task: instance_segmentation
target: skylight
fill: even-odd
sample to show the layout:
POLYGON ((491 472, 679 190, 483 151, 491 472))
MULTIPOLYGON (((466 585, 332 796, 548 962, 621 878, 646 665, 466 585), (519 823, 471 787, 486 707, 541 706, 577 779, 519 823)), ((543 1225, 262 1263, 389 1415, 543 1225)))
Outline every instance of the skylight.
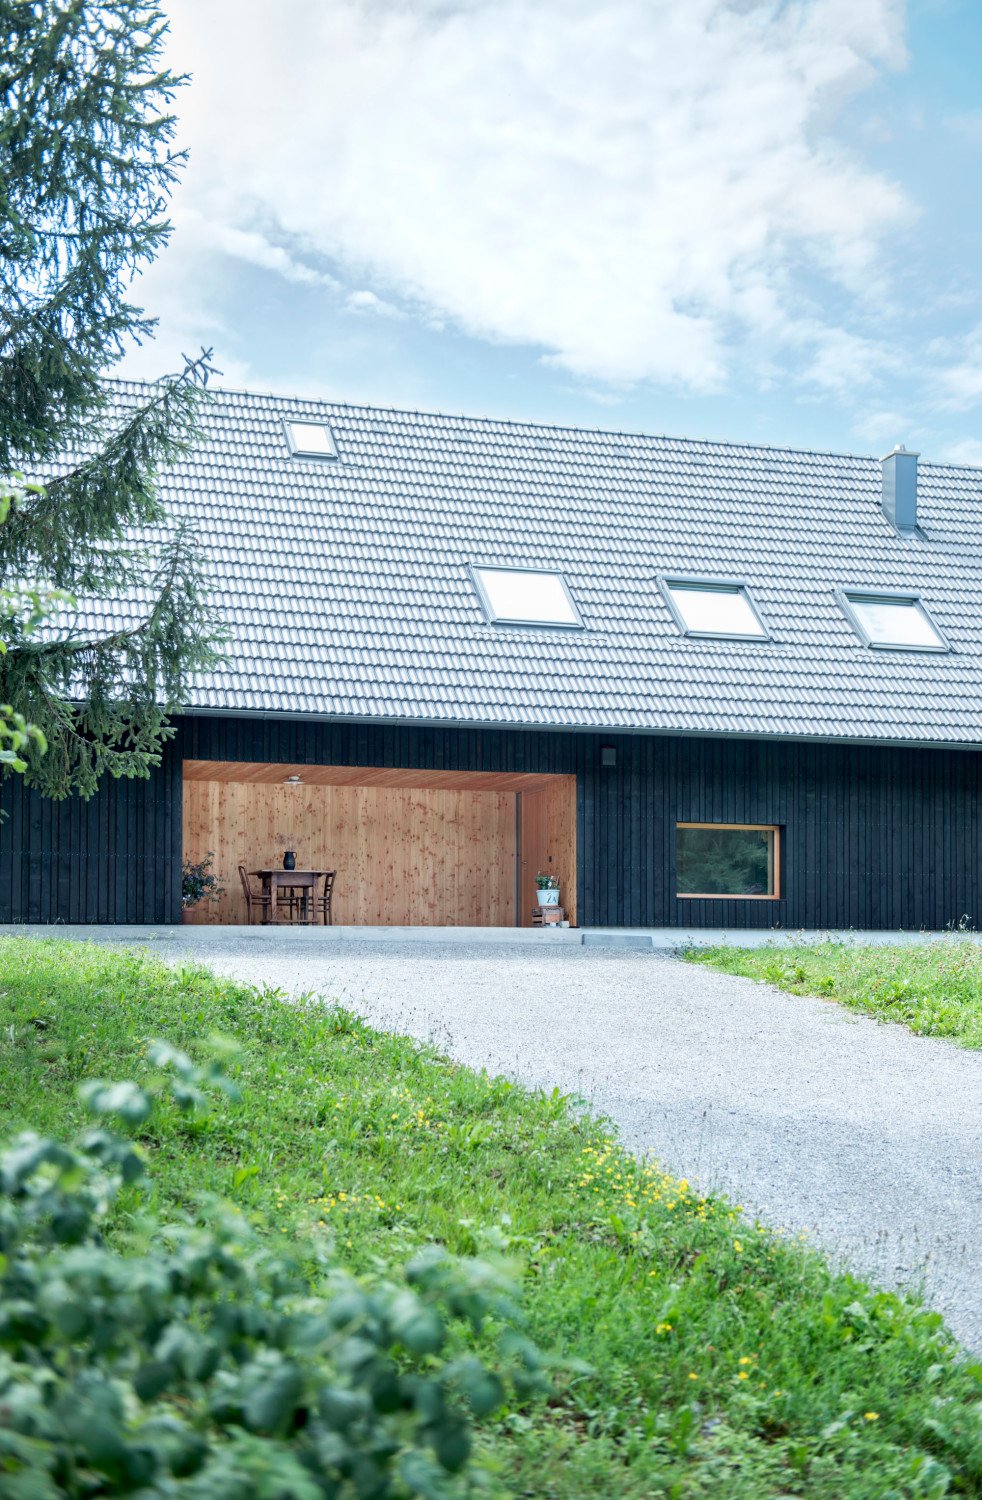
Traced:
POLYGON ((476 589, 490 623, 545 625, 569 628, 582 628, 582 621, 561 573, 529 569, 488 566, 474 566, 471 570, 476 589))
POLYGON ((663 582, 664 593, 678 623, 687 635, 747 639, 768 639, 768 633, 755 608, 744 584, 709 580, 669 580, 663 582))
POLYGON ((325 423, 296 420, 286 422, 286 429, 291 453, 294 457, 328 459, 337 459, 338 451, 330 426, 325 423))
POLYGON ((846 590, 840 596, 850 620, 866 644, 872 647, 944 652, 950 648, 917 596, 887 593, 882 594, 846 590))

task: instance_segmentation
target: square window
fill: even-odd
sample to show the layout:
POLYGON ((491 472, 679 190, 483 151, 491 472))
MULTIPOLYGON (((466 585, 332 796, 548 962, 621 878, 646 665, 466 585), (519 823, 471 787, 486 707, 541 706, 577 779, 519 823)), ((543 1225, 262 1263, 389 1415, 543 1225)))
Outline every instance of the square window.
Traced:
POLYGON ((471 572, 480 599, 490 623, 544 625, 565 628, 582 628, 582 621, 561 573, 529 569, 492 566, 473 566, 471 572))
POLYGON ((286 428, 291 454, 296 457, 311 457, 325 459, 337 459, 338 451, 330 426, 325 423, 296 420, 286 422, 286 428))
POLYGON ((676 620, 687 635, 762 640, 768 638, 768 633, 744 585, 737 583, 691 580, 670 580, 663 581, 663 589, 676 620))
POLYGON ((866 644, 873 647, 945 652, 949 647, 917 596, 867 593, 847 589, 840 597, 851 621, 866 644))
POLYGON ((772 825, 758 825, 678 823, 676 827, 676 861, 677 895, 682 898, 708 897, 746 899, 777 899, 780 895, 780 829, 772 825))

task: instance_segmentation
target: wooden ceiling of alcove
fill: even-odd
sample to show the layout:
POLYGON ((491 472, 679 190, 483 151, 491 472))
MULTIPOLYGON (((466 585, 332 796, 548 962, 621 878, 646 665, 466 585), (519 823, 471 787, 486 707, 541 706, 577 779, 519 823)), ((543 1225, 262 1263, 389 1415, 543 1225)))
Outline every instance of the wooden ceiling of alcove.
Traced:
POLYGON ((571 776, 559 774, 455 771, 449 770, 348 767, 299 764, 186 760, 182 763, 184 779, 190 781, 209 781, 263 784, 281 784, 291 775, 301 775, 303 785, 400 787, 405 788, 472 791, 487 790, 520 792, 540 790, 549 784, 574 780, 571 776))

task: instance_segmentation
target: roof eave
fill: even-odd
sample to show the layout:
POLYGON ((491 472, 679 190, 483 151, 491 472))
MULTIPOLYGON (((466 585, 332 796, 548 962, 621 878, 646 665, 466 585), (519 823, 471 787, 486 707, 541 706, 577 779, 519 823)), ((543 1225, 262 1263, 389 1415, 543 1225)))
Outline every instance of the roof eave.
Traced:
POLYGON ((970 752, 982 750, 982 734, 978 740, 947 740, 876 736, 856 736, 751 730, 732 730, 646 726, 558 723, 441 717, 437 718, 390 715, 376 715, 293 710, 245 709, 194 706, 185 708, 172 717, 227 717, 265 720, 331 722, 390 727, 412 727, 559 734, 563 733, 608 736, 764 741, 776 743, 811 743, 875 748, 953 750, 970 752))

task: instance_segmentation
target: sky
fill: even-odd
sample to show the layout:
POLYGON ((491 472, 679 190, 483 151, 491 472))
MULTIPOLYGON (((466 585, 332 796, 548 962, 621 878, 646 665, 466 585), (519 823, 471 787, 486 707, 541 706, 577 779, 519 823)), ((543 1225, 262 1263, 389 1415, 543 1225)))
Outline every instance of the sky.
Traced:
POLYGON ((170 65, 192 76, 175 101, 188 164, 171 201, 172 241, 138 283, 138 298, 159 321, 156 339, 130 354, 121 373, 152 377, 179 366, 181 354, 212 345, 221 385, 349 402, 880 455, 902 442, 929 460, 982 464, 982 0, 276 0, 168 0, 170 65))

